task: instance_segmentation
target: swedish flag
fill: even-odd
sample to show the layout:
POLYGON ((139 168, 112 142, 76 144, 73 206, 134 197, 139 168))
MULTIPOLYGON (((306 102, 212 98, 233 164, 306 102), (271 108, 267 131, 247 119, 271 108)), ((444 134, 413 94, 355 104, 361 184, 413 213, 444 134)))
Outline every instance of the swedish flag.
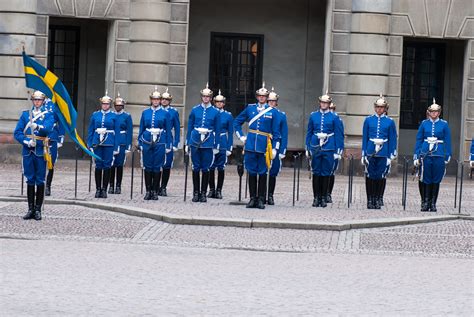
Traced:
POLYGON ((77 132, 76 125, 77 113, 73 105, 70 97, 65 87, 55 74, 48 70, 23 51, 23 57, 26 85, 27 87, 33 89, 43 92, 57 106, 52 108, 57 114, 61 123, 72 140, 77 144, 89 155, 97 159, 101 159, 89 150, 86 145, 77 132))

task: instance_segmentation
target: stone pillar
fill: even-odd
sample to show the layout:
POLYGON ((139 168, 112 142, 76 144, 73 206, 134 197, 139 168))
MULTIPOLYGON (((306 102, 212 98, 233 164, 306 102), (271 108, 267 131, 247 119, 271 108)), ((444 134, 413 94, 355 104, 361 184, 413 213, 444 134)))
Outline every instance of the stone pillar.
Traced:
POLYGON ((467 43, 466 49, 465 68, 465 73, 467 73, 467 81, 465 78, 466 88, 466 107, 463 113, 465 113, 464 118, 464 158, 469 161, 470 147, 471 141, 474 136, 474 40, 470 39, 467 43))
MULTIPOLYGON (((171 6, 170 2, 164 1, 136 0, 131 2, 130 13, 129 38, 130 40, 128 52, 128 63, 122 63, 118 65, 116 74, 122 71, 129 74, 123 78, 128 78, 128 111, 131 112, 136 125, 139 121, 143 106, 149 103, 149 95, 156 84, 161 93, 168 84, 168 77, 169 69, 168 64, 170 57, 170 28, 171 6)), ((119 45, 128 46, 124 42, 119 45)))
POLYGON ((9 161, 8 155, 16 155, 18 152, 12 149, 11 151, 6 149, 8 143, 16 143, 13 139, 12 133, 15 127, 21 111, 27 109, 30 103, 25 85, 23 63, 21 55, 23 45, 25 48, 26 53, 37 58, 40 62, 45 63, 47 40, 45 42, 44 37, 37 39, 37 22, 41 28, 40 32, 44 35, 46 31, 43 27, 44 20, 37 20, 36 11, 36 0, 23 0, 19 1, 0 1, 0 101, 2 110, 0 113, 0 134, 1 154, 0 159, 9 161))

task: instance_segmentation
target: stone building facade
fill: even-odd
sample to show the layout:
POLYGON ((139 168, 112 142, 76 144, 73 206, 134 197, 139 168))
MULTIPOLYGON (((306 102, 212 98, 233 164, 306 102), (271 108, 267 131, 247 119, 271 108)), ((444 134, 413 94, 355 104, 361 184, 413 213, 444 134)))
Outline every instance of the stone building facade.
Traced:
MULTIPOLYGON (((223 89, 230 102, 229 108, 236 113, 245 102, 252 102, 253 89, 265 81, 269 87, 273 85, 280 95, 280 107, 288 114, 290 134, 289 149, 302 150, 308 115, 316 109, 316 98, 327 90, 333 96, 345 124, 347 153, 359 154, 363 119, 372 111, 373 100, 383 91, 390 103, 390 115, 396 120, 400 135, 399 152, 404 156, 412 153, 418 115, 428 106, 427 99, 437 98, 437 102, 443 106, 443 116, 452 126, 454 157, 467 156, 468 146, 474 134, 474 3, 470 0, 225 0, 0 0, 0 101, 3 107, 0 113, 0 146, 2 159, 18 157, 18 146, 14 144, 11 133, 21 110, 29 106, 27 91, 24 85, 21 51, 23 44, 28 53, 50 68, 54 65, 60 74, 75 73, 69 79, 79 117, 78 127, 81 134, 86 133, 88 116, 99 107, 97 99, 108 89, 109 95, 121 94, 128 102, 127 108, 137 124, 155 84, 162 92, 167 86, 174 97, 173 104, 180 110, 182 125, 186 124, 187 113, 199 100, 199 90, 210 80, 212 90, 223 89), (420 60, 414 57, 422 52, 432 54, 420 60), (76 66, 69 69, 63 65, 73 60, 76 66)), ((74 151, 71 143, 62 151, 65 156, 74 151)))

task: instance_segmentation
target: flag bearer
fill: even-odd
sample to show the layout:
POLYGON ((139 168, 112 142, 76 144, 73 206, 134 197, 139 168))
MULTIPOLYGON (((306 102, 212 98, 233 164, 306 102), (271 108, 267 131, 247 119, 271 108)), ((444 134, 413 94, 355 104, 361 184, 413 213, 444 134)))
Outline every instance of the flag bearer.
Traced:
POLYGON ((48 136, 53 129, 54 119, 53 114, 43 106, 45 99, 45 95, 39 91, 34 91, 31 97, 33 104, 32 110, 27 111, 23 111, 21 115, 14 131, 14 137, 22 146, 22 157, 23 173, 27 180, 28 213, 22 218, 26 220, 30 219, 41 220, 41 208, 44 200, 45 180, 46 168, 52 168, 51 157, 49 151, 48 136))

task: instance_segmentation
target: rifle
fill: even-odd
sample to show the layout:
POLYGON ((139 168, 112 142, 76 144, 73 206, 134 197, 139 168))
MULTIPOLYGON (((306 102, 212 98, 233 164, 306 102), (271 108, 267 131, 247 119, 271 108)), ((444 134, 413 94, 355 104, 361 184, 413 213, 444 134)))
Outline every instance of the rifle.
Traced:
MULTIPOLYGON (((185 173, 184 190, 184 196, 183 201, 186 201, 187 187, 188 170, 189 164, 189 153, 186 153, 186 149, 185 151, 186 146, 184 143, 183 149, 184 157, 183 157, 185 168, 185 173)), ((189 152, 189 148, 188 146, 188 150, 189 152)))

